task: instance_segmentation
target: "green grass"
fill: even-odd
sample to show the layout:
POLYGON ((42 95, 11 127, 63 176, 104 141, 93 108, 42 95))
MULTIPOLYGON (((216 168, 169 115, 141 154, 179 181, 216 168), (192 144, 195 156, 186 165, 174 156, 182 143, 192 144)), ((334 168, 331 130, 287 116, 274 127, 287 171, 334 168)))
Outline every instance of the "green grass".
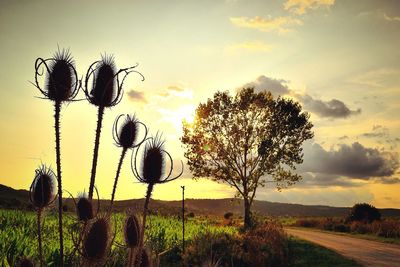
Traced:
MULTIPOLYGON (((21 255, 28 256, 38 261, 37 254, 37 249, 36 214, 32 212, 4 210, 0 210, 0 266, 14 266, 21 255)), ((173 247, 180 247, 182 240, 182 230, 181 222, 178 218, 172 217, 149 216, 146 233, 147 239, 147 246, 154 252, 161 252, 169 249, 173 247)), ((51 212, 47 212, 44 217, 43 230, 43 252, 48 266, 57 266, 59 261, 58 252, 58 234, 57 215, 51 212)), ((202 219, 195 218, 188 220, 185 224, 185 239, 190 240, 196 235, 200 235, 209 232, 215 233, 224 232, 232 234, 237 232, 236 228, 232 227, 213 225, 202 219)), ((66 255, 73 250, 73 245, 71 237, 72 230, 77 228, 75 221, 75 214, 69 212, 64 219, 64 240, 66 255)), ((123 244, 123 235, 124 213, 116 213, 112 218, 113 229, 115 229, 115 242, 123 244)), ((126 255, 126 249, 115 245, 112 248, 110 266, 122 266, 126 255)))
POLYGON ((335 252, 318 245, 309 242, 298 238, 290 237, 289 240, 289 250, 291 254, 291 266, 302 267, 328 267, 332 266, 339 267, 353 267, 362 266, 353 260, 346 258, 335 252))

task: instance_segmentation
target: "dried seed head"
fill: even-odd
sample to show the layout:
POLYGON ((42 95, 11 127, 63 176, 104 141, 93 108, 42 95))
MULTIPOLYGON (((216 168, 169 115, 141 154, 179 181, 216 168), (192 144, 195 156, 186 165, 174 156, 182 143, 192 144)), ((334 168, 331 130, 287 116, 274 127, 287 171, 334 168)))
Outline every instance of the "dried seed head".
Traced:
POLYGON ((20 267, 34 267, 34 265, 33 261, 27 258, 23 258, 20 262, 20 267))
MULTIPOLYGON (((152 266, 150 257, 148 253, 144 248, 142 251, 141 260, 141 262, 140 267, 150 267, 152 266)), ((136 255, 136 259, 135 266, 139 265, 137 263, 139 260, 139 255, 136 255)))
POLYGON ((92 89, 90 93, 89 99, 91 103, 98 106, 102 106, 109 107, 114 105, 116 101, 120 98, 121 91, 117 83, 116 76, 117 73, 113 57, 111 56, 104 56, 101 61, 96 64, 93 81, 92 89))
POLYGON ((89 220, 94 218, 94 212, 92 200, 89 199, 84 195, 80 197, 79 198, 76 204, 76 209, 78 220, 81 221, 87 222, 89 220))
POLYGON ((155 184, 161 181, 161 178, 164 172, 165 162, 164 153, 163 155, 163 150, 164 140, 163 142, 158 134, 156 137, 149 141, 146 145, 144 151, 142 169, 142 174, 144 181, 149 184, 155 184))
POLYGON ((43 165, 35 171, 35 177, 33 182, 30 188, 30 200, 34 207, 41 209, 47 206, 52 203, 56 196, 56 180, 54 172, 49 168, 43 165))
POLYGON ((74 94, 74 87, 73 83, 75 78, 75 74, 74 65, 72 58, 68 50, 57 51, 49 67, 50 71, 47 78, 47 89, 48 97, 53 100, 58 101, 65 101, 70 99, 74 94))
POLYGON ((124 115, 119 115, 115 121, 114 126, 113 132, 114 136, 114 139, 117 145, 126 149, 131 148, 135 146, 135 142, 137 138, 138 130, 138 125, 139 123, 135 116, 126 115, 126 118, 121 127, 118 128, 118 123, 119 119, 124 115))
POLYGON ((133 213, 126 218, 125 223, 124 229, 125 241, 128 247, 131 248, 137 247, 139 245, 140 229, 139 222, 137 218, 133 213))
POLYGON ((110 237, 110 229, 109 222, 107 218, 99 218, 92 224, 84 240, 83 245, 83 255, 87 260, 100 261, 106 256, 109 245, 110 237))

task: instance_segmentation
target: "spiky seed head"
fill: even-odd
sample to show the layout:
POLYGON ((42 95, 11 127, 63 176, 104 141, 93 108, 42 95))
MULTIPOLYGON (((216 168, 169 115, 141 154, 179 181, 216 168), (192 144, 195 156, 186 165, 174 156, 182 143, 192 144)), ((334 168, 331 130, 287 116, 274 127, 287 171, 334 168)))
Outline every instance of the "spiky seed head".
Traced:
MULTIPOLYGON (((146 249, 143 249, 142 252, 141 258, 141 262, 140 267, 150 267, 152 266, 151 261, 149 254, 146 249)), ((139 260, 139 255, 136 255, 136 259, 135 266, 139 265, 137 263, 139 260)))
POLYGON ((24 259, 21 259, 20 263, 20 267, 34 267, 34 265, 33 261, 27 258, 22 258, 24 259))
POLYGON ((112 106, 115 101, 119 96, 120 92, 116 84, 116 69, 113 57, 109 56, 110 57, 104 56, 101 61, 98 62, 96 66, 96 70, 94 74, 93 85, 90 95, 90 101, 94 104, 98 106, 103 106, 107 107, 112 106))
POLYGON ((83 245, 83 254, 86 259, 96 261, 102 260, 106 256, 109 245, 110 237, 110 229, 109 222, 107 218, 99 218, 92 224, 84 240, 83 245))
POLYGON ((35 171, 35 177, 31 186, 30 191, 30 199, 34 207, 41 209, 49 205, 55 199, 56 193, 56 180, 54 172, 49 168, 43 165, 35 171))
POLYGON ((94 212, 92 200, 89 199, 84 195, 80 197, 79 198, 76 204, 76 209, 78 220, 86 222, 94 218, 94 212))
POLYGON ((136 140, 138 131, 138 127, 136 117, 132 116, 127 115, 127 116, 124 122, 119 131, 118 140, 118 144, 122 147, 127 149, 133 146, 136 140))
POLYGON ((73 60, 68 50, 57 51, 49 66, 49 72, 47 76, 47 81, 46 85, 47 97, 54 101, 64 101, 69 100, 73 97, 75 93, 74 84, 76 78, 75 76, 76 74, 73 60))
POLYGON ((125 241, 128 247, 131 248, 137 247, 139 245, 140 233, 140 229, 139 222, 137 218, 133 213, 126 218, 125 223, 124 229, 125 241))
POLYGON ((160 136, 156 134, 156 137, 150 140, 146 145, 144 151, 142 169, 142 175, 145 183, 150 184, 155 184, 160 182, 161 178, 164 173, 165 159, 163 152, 164 141, 162 141, 160 136))

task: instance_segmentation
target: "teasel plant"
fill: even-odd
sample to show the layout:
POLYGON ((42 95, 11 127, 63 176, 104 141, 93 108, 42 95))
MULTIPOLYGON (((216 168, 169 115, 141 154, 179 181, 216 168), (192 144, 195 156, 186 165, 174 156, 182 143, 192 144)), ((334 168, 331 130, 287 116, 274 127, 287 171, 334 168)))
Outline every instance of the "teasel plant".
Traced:
POLYGON ((139 255, 139 253, 137 254, 135 259, 135 263, 137 267, 150 267, 154 266, 152 264, 151 258, 147 250, 145 249, 143 249, 139 255), (141 257, 139 256, 140 254, 141 256, 141 257))
MULTIPOLYGON (((157 133, 154 137, 148 139, 145 143, 142 159, 142 163, 139 169, 137 164, 138 158, 138 153, 140 145, 134 154, 132 152, 131 168, 134 176, 138 181, 147 185, 147 189, 144 203, 142 224, 141 229, 139 246, 137 255, 142 255, 144 240, 144 235, 146 224, 146 219, 148 211, 149 200, 150 200, 153 189, 156 184, 163 184, 174 180, 180 177, 183 172, 183 162, 181 161, 182 168, 180 173, 175 176, 172 176, 172 172, 174 168, 172 157, 164 148, 165 141, 162 138, 161 134, 157 133), (165 175, 166 171, 166 156, 170 161, 170 167, 167 175, 165 175)), ((140 264, 141 259, 140 256, 138 266, 142 266, 140 264)))
POLYGON ((127 217, 126 217, 123 230, 124 232, 125 245, 128 249, 128 256, 127 267, 132 267, 134 262, 136 249, 138 248, 140 240, 140 226, 139 221, 137 217, 134 213, 128 213, 127 217))
POLYGON ((33 267, 35 266, 33 261, 30 259, 25 257, 21 259, 19 263, 19 266, 22 267, 33 267))
POLYGON ((115 196, 117 184, 124 158, 128 150, 129 149, 133 149, 139 146, 146 140, 148 129, 145 124, 144 124, 136 119, 135 115, 126 115, 122 125, 118 124, 120 119, 125 115, 121 114, 116 119, 114 123, 113 130, 113 137, 116 145, 122 148, 121 155, 118 164, 115 178, 111 198, 110 209, 112 209, 113 204, 115 196), (139 125, 143 126, 145 131, 143 139, 139 142, 136 142, 139 130, 139 125))
POLYGON ((92 104, 98 107, 97 125, 96 130, 92 164, 89 191, 89 199, 93 199, 93 190, 95 183, 97 164, 99 150, 102 122, 105 108, 110 108, 116 105, 121 101, 123 94, 122 90, 125 79, 130 73, 134 72, 140 75, 144 82, 144 76, 139 72, 134 69, 139 65, 137 64, 134 66, 117 70, 113 56, 103 55, 101 60, 93 62, 88 69, 85 78, 83 90, 88 101, 92 104))
POLYGON ((62 103, 73 101, 78 93, 80 86, 80 81, 76 70, 74 61, 69 51, 65 49, 59 49, 52 58, 42 59, 44 58, 37 58, 35 65, 35 83, 32 84, 42 93, 44 99, 48 99, 54 102, 55 111, 54 115, 55 123, 56 158, 58 189, 58 210, 59 236, 60 250, 61 266, 64 265, 63 240, 62 211, 62 182, 60 138, 60 113, 62 103), (39 80, 42 75, 46 75, 46 80, 44 86, 41 86, 39 80))
POLYGON ((42 237, 41 226, 42 216, 44 209, 53 203, 57 196, 56 191, 56 180, 54 172, 49 168, 42 164, 35 172, 35 176, 33 181, 30 187, 29 195, 31 203, 36 210, 37 214, 37 221, 38 243, 38 250, 39 254, 40 266, 42 267, 44 263, 43 259, 42 246, 42 237))
POLYGON ((83 234, 82 244, 78 244, 77 249, 82 258, 80 266, 103 266, 109 253, 114 237, 111 230, 110 218, 110 214, 104 214, 106 215, 97 216, 92 220, 88 222, 88 226, 83 234))

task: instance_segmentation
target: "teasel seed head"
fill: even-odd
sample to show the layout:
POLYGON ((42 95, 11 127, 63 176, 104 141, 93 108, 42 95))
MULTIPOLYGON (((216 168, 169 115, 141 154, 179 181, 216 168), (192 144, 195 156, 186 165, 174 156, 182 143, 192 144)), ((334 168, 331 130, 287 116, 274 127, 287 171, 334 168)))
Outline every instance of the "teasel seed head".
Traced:
POLYGON ((178 178, 182 175, 183 171, 183 162, 181 162, 182 168, 181 172, 175 177, 171 177, 172 172, 173 168, 173 163, 171 155, 166 151, 164 149, 164 140, 161 139, 161 134, 157 133, 155 137, 149 138, 146 143, 145 146, 142 159, 142 163, 140 171, 137 166, 137 159, 139 148, 136 151, 135 156, 132 155, 131 167, 134 175, 140 182, 145 183, 151 185, 165 183, 174 180, 178 178), (168 175, 165 176, 165 155, 169 157, 170 163, 170 169, 168 175))
POLYGON ((143 143, 147 136, 148 129, 147 129, 146 125, 136 119, 135 115, 126 115, 123 124, 119 126, 118 122, 124 115, 120 114, 116 119, 114 123, 113 130, 113 137, 115 142, 117 146, 127 149, 136 147, 143 143), (136 142, 139 130, 139 125, 143 126, 145 130, 145 135, 141 142, 137 143, 136 142))
POLYGON ((139 221, 135 215, 131 214, 130 216, 129 214, 125 221, 124 230, 125 241, 126 245, 130 248, 134 248, 138 246, 139 245, 140 233, 140 226, 139 221))
MULTIPOLYGON (((149 255, 149 254, 146 249, 143 249, 141 255, 142 253, 141 258, 141 262, 140 267, 150 267, 152 266, 151 259, 149 255)), ((135 266, 136 266, 138 261, 139 261, 139 255, 136 255, 136 262, 135 266)))
POLYGON ((90 261, 100 261, 106 257, 109 246, 110 240, 110 230, 109 219, 105 217, 101 217, 94 221, 91 225, 84 239, 83 244, 83 254, 84 258, 90 261))
POLYGON ((75 98, 79 90, 80 84, 73 59, 69 51, 69 50, 64 49, 62 50, 58 50, 52 58, 46 59, 38 58, 35 63, 35 85, 45 97, 53 101, 61 102, 64 101, 69 101, 75 98), (45 87, 42 89, 39 84, 38 78, 43 75, 46 71, 46 80, 45 87))
POLYGON ((134 72, 138 73, 144 81, 144 76, 140 73, 133 69, 137 67, 138 65, 129 68, 121 69, 117 71, 114 60, 113 56, 108 55, 104 55, 101 60, 94 62, 89 68, 86 75, 85 80, 84 91, 89 102, 97 106, 108 107, 112 107, 119 103, 122 97, 122 91, 123 83, 126 77, 129 73, 134 72), (91 89, 87 88, 89 87, 90 79, 92 79, 92 85, 91 89), (124 75, 120 81, 119 76, 122 72, 124 75))
POLYGON ((76 209, 78 220, 86 222, 94 218, 95 215, 94 214, 93 202, 84 195, 83 195, 79 197, 76 203, 76 209))
POLYGON ((55 200, 56 196, 56 180, 54 172, 49 168, 43 165, 35 171, 35 177, 31 185, 30 190, 30 200, 33 206, 38 209, 42 209, 48 206, 55 200))
POLYGON ((24 257, 26 258, 22 258, 20 262, 20 265, 18 266, 23 267, 33 267, 35 266, 33 262, 33 261, 28 258, 24 257))

